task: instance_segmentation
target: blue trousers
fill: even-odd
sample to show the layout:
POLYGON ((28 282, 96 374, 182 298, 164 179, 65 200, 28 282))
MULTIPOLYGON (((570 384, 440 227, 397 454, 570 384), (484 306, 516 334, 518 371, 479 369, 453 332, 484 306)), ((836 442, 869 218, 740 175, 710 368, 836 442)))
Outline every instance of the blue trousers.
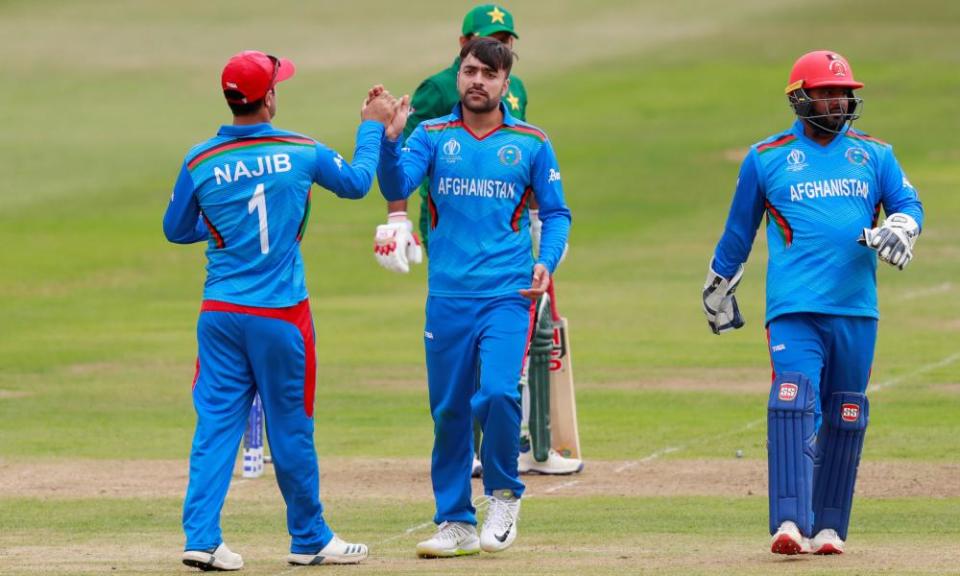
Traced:
MULTIPOLYGON (((855 478, 866 421, 866 398, 856 402, 855 408, 864 410, 859 435, 851 439, 837 439, 837 433, 822 428, 824 406, 830 406, 834 394, 842 392, 864 394, 868 385, 877 334, 877 320, 872 318, 799 313, 777 317, 768 324, 768 341, 773 372, 774 386, 798 386, 783 383, 784 379, 797 378, 796 373, 800 373, 810 391, 795 400, 811 402, 813 415, 810 428, 804 427, 802 439, 778 426, 767 431, 770 442, 769 463, 770 530, 773 534, 781 521, 795 521, 803 534, 810 538, 816 526, 836 529, 840 535, 846 535, 855 478), (815 518, 816 494, 830 502, 831 513, 823 514, 825 523, 815 518), (795 460, 783 460, 788 444, 806 456, 795 460), (830 473, 817 474, 824 464, 834 467, 830 473), (855 445, 855 454, 847 453, 855 445)), ((784 388, 771 390, 771 403, 779 397, 778 405, 795 401, 783 396, 784 388)), ((838 414, 830 413, 833 428, 840 420, 838 414)), ((833 410, 837 411, 837 403, 833 401, 833 410)))
POLYGON ((769 351, 774 375, 784 372, 799 372, 805 375, 817 391, 818 399, 815 410, 815 426, 818 431, 822 420, 822 407, 834 392, 850 392, 865 393, 869 381, 877 334, 877 320, 872 318, 803 313, 780 315, 767 325, 769 351))
POLYGON ((259 392, 263 403, 268 439, 279 486, 287 506, 287 525, 292 538, 291 553, 316 553, 332 539, 333 533, 324 521, 322 505, 319 498, 319 472, 314 443, 313 411, 316 362, 313 327, 308 300, 295 306, 279 309, 246 307, 215 301, 204 301, 197 329, 199 355, 193 395, 197 421, 190 458, 190 476, 183 512, 183 526, 186 536, 185 550, 205 550, 215 548, 223 541, 220 526, 220 516, 254 395, 259 392))
POLYGON ((476 524, 476 511, 471 502, 471 472, 473 453, 473 423, 475 418, 480 424, 483 434, 480 457, 483 465, 484 492, 488 495, 507 488, 520 498, 525 488, 518 475, 518 466, 521 408, 518 385, 530 332, 533 303, 518 294, 494 298, 465 298, 427 297, 424 337, 430 404, 435 436, 432 457, 431 475, 436 504, 435 522, 454 521, 476 524))

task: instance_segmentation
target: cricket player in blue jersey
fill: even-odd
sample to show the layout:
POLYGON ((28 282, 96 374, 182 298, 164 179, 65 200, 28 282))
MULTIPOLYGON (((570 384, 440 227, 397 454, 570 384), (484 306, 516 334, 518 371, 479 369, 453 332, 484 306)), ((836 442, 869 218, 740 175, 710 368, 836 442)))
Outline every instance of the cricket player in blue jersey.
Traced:
MULTIPOLYGON (((408 273, 411 263, 420 263, 427 248, 430 230, 428 193, 429 183, 425 181, 418 191, 420 198, 419 239, 414 231, 414 226, 407 216, 407 199, 387 203, 387 222, 376 227, 374 242, 375 260, 384 268, 393 272, 408 273)), ((423 81, 413 95, 410 103, 412 110, 403 131, 403 137, 407 138, 422 121, 447 115, 460 100, 457 81, 461 60, 458 56, 450 66, 423 81)), ((527 431, 527 425, 532 407, 529 381, 525 373, 521 378, 523 417, 520 455, 518 465, 521 473, 534 472, 541 474, 569 474, 579 472, 583 466, 582 459, 564 457, 552 448, 547 449, 545 461, 536 460, 533 446, 542 443, 549 447, 551 443, 549 430, 535 426, 527 431)), ((518 37, 512 13, 504 7, 496 4, 481 4, 473 7, 464 18, 459 39, 459 49, 474 37, 489 37, 501 41, 512 49, 518 37)), ((508 92, 503 99, 511 116, 525 122, 528 101, 526 89, 518 76, 510 74, 508 92)), ((529 228, 535 253, 539 250, 541 223, 535 197, 531 198, 528 207, 529 228)), ((472 477, 480 477, 483 472, 478 450, 473 458, 472 477)), ((479 450, 480 442, 479 428, 475 427, 475 449, 479 450)))
POLYGON ((449 115, 420 123, 401 148, 399 139, 410 108, 406 97, 388 129, 377 178, 387 200, 403 199, 413 193, 425 177, 429 178, 430 254, 424 337, 431 411, 436 429, 431 472, 436 504, 437 534, 416 546, 418 556, 446 557, 504 550, 515 541, 523 486, 517 474, 521 415, 520 395, 517 386, 529 337, 532 302, 546 291, 567 239, 571 215, 564 201, 560 173, 550 141, 542 131, 512 117, 501 99, 507 94, 513 55, 508 46, 492 38, 475 38, 463 45, 457 80, 460 102, 449 115), (481 447, 484 491, 489 498, 489 507, 478 539, 476 527, 476 511, 471 502, 472 428, 474 417, 481 423, 484 440, 481 447), (527 204, 532 196, 538 200, 543 225, 539 256, 533 261, 527 204))
POLYGON ((844 551, 858 465, 869 415, 866 393, 876 341, 878 317, 876 278, 877 258, 902 270, 912 259, 914 244, 923 223, 923 209, 917 193, 902 170, 889 144, 851 127, 863 104, 853 91, 861 87, 845 58, 832 51, 813 51, 796 60, 785 92, 797 118, 791 128, 753 145, 743 161, 727 223, 710 264, 703 292, 703 306, 711 329, 716 335, 744 326, 734 294, 762 217, 766 214, 769 257, 766 286, 766 327, 773 374, 768 404, 768 461, 771 552, 779 554, 838 554, 844 551), (881 226, 877 225, 881 208, 887 216, 881 226))
POLYGON ((184 505, 183 526, 187 535, 183 563, 204 570, 239 570, 244 560, 224 544, 219 522, 240 441, 255 393, 259 393, 266 416, 266 424, 278 482, 287 507, 287 524, 292 540, 288 562, 295 565, 360 563, 368 554, 367 545, 343 542, 325 522, 320 497, 313 417, 316 361, 314 332, 299 245, 309 216, 311 186, 315 183, 346 199, 364 198, 373 182, 385 127, 399 104, 385 92, 363 104, 352 165, 336 152, 309 137, 275 128, 270 123, 277 110, 276 84, 294 75, 292 62, 251 50, 233 55, 222 71, 222 90, 233 115, 233 124, 222 126, 215 137, 194 147, 186 156, 162 224, 169 241, 182 244, 207 241, 207 276, 197 331, 199 353, 192 391, 197 420, 190 461, 190 477, 184 505))

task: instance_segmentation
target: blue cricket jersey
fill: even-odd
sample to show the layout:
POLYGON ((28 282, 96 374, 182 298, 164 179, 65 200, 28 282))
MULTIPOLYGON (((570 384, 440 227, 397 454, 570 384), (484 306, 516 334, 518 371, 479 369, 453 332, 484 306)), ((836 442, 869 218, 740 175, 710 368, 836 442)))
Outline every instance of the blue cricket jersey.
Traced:
POLYGON ((769 257, 766 284, 766 322, 786 313, 803 312, 878 318, 876 283, 877 252, 856 242, 863 228, 875 227, 881 206, 886 214, 900 212, 910 215, 922 226, 923 208, 915 190, 904 174, 890 145, 848 126, 827 145, 822 146, 805 135, 802 121, 797 120, 790 130, 780 133, 752 146, 743 162, 725 230, 715 250, 714 270, 728 279, 746 261, 762 216, 766 213, 769 257))
POLYGON ((413 131, 402 150, 399 142, 386 142, 382 148, 378 177, 383 195, 390 200, 405 199, 426 177, 430 180, 427 200, 430 218, 429 294, 433 296, 492 297, 515 293, 530 286, 534 264, 529 228, 527 205, 532 194, 537 200, 543 225, 538 260, 552 275, 566 243, 572 217, 564 201, 560 172, 552 146, 544 132, 531 125, 513 118, 502 103, 503 125, 480 138, 464 124, 459 103, 450 115, 423 122, 413 131))
POLYGON ((275 128, 268 123, 244 126, 222 126, 216 137, 194 147, 186 156, 163 221, 164 234, 173 243, 190 243, 207 240, 207 276, 203 299, 218 300, 241 305, 277 308, 295 305, 307 297, 300 243, 309 215, 311 185, 316 183, 341 197, 356 199, 364 197, 370 189, 376 169, 384 127, 379 122, 365 121, 358 128, 353 163, 348 163, 335 151, 311 138, 275 128))

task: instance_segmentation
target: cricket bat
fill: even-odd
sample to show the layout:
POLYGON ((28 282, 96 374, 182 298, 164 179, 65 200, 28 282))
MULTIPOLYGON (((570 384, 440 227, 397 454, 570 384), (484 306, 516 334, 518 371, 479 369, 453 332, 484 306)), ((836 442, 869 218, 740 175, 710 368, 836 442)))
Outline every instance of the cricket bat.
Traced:
POLYGON ((582 459, 581 455, 572 363, 572 356, 569 339, 568 321, 558 313, 553 283, 551 282, 549 290, 551 308, 554 324, 553 347, 550 360, 550 420, 552 448, 564 457, 582 459))

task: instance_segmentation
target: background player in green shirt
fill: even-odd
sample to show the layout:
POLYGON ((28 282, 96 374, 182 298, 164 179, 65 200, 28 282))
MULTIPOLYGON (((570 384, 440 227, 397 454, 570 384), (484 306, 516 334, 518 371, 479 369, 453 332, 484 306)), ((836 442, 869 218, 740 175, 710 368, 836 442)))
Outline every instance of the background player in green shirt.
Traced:
MULTIPOLYGON (((459 55, 449 67, 425 79, 416 89, 411 102, 412 112, 405 126, 403 135, 404 141, 422 121, 447 115, 459 101, 457 89, 457 75, 460 65, 459 55)), ((478 5, 468 12, 464 19, 459 43, 460 48, 475 36, 495 38, 511 47, 518 36, 514 30, 513 16, 505 9, 492 4, 478 5)), ((511 74, 509 91, 503 100, 512 116, 521 120, 526 120, 527 95, 522 80, 511 74)), ((419 189, 420 203, 419 230, 424 248, 428 247, 428 186, 426 180, 419 189)), ((405 254, 398 254, 396 258, 390 260, 378 258, 382 265, 389 270, 400 272, 408 272, 408 261, 421 262, 420 258, 411 253, 418 248, 412 248, 405 254), (405 262, 402 256, 413 256, 405 262)), ((388 224, 404 225, 410 222, 407 216, 407 200, 388 202, 388 224)))
MULTIPOLYGON (((377 227, 375 242, 375 256, 379 264, 388 270, 404 273, 409 272, 409 262, 422 263, 421 237, 423 249, 427 249, 429 238, 429 213, 428 182, 424 181, 418 190, 420 196, 419 239, 413 231, 413 225, 408 217, 406 200, 388 202, 388 222, 377 227)), ((422 121, 447 115, 461 99, 457 90, 457 77, 461 58, 456 57, 451 66, 425 79, 416 89, 411 102, 412 111, 404 128, 403 139, 407 138, 422 121)), ((501 41, 512 49, 514 40, 519 38, 514 28, 513 15, 500 5, 484 4, 472 8, 464 18, 459 44, 461 48, 473 37, 490 37, 501 41)), ((565 458, 550 449, 547 461, 539 462, 533 458, 527 426, 529 408, 528 387, 524 385, 524 429, 519 466, 521 473, 534 472, 545 474, 570 474, 582 470, 582 463, 579 459, 565 458)), ((527 93, 521 80, 511 73, 509 90, 502 100, 513 117, 526 121, 527 93)), ((536 202, 531 198, 529 210, 534 249, 539 250, 540 223, 536 202)), ((474 476, 478 476, 482 470, 479 458, 474 457, 474 476)), ((479 450, 479 440, 475 445, 479 450)))

